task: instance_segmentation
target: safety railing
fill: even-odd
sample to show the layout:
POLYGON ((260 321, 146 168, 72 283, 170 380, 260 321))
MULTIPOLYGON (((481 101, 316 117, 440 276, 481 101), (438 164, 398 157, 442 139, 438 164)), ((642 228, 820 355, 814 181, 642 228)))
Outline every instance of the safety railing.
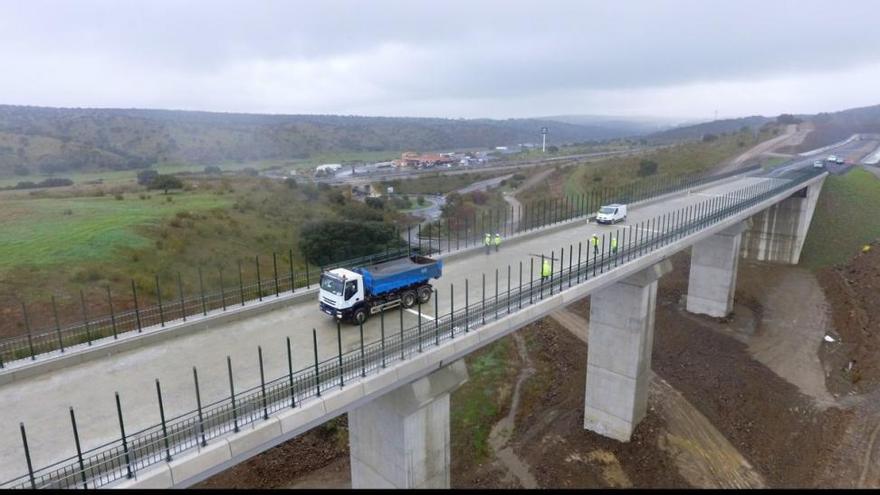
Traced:
MULTIPOLYGON (((72 408, 71 416, 78 455, 38 469, 32 467, 24 423, 20 425, 28 473, 2 484, 6 488, 95 488, 137 476, 139 472, 155 464, 171 460, 182 453, 200 449, 216 438, 263 420, 280 411, 300 407, 329 390, 338 389, 370 375, 380 373, 388 366, 437 347, 464 334, 477 331, 484 325, 534 304, 548 297, 640 258, 681 239, 732 217, 785 191, 791 191, 823 172, 808 170, 768 179, 605 234, 596 245, 578 243, 577 262, 574 261, 574 246, 569 244, 567 268, 565 261, 565 247, 529 259, 527 281, 524 262, 506 267, 507 288, 498 279, 505 274, 495 271, 494 294, 486 297, 485 273, 482 278, 482 297, 477 301, 470 301, 470 281, 465 279, 463 292, 457 300, 464 305, 456 308, 456 287, 450 283, 448 295, 449 311, 439 316, 440 289, 435 289, 433 318, 424 322, 422 304, 417 305, 419 315, 416 326, 404 327, 403 308, 379 314, 380 338, 367 343, 360 325, 360 345, 354 351, 343 352, 340 326, 336 332, 338 354, 325 360, 318 360, 318 334, 313 328, 314 363, 294 372, 290 340, 286 341, 288 372, 271 380, 265 380, 261 347, 258 347, 260 386, 236 392, 232 361, 226 357, 230 390, 227 398, 202 406, 197 370, 192 368, 197 409, 166 420, 163 413, 161 423, 133 433, 125 433, 122 407, 118 392, 116 402, 120 439, 82 451, 72 408), (550 276, 541 277, 542 260, 551 262, 550 276), (518 283, 513 284, 514 265, 518 283), (538 260, 538 278, 534 274, 538 260)), ((160 411, 164 410, 160 382, 156 380, 156 391, 160 411)))

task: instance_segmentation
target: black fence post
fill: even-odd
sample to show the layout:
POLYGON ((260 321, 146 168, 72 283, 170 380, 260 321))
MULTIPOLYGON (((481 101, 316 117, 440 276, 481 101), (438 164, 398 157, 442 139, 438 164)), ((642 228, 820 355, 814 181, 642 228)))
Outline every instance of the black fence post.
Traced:
POLYGON ((455 312, 454 307, 454 284, 450 283, 450 339, 454 339, 455 326, 454 325, 455 312))
POLYGON ((293 266, 293 262, 292 249, 289 249, 289 271, 290 287, 291 293, 295 293, 295 279, 293 266))
POLYGON ((30 326, 28 314, 26 308, 25 303, 22 301, 21 303, 24 320, 27 333, 29 350, 32 360, 35 360, 35 354, 30 326))
POLYGON ((531 305, 533 302, 533 279, 534 281, 533 272, 533 266, 534 258, 530 257, 530 263, 529 286, 529 304, 531 305))
POLYGON ((344 371, 342 354, 341 337, 341 324, 339 319, 337 319, 337 332, 338 354, 338 366, 340 378, 340 387, 344 387, 344 371))
POLYGON ((307 260, 305 266, 306 275, 307 289, 310 289, 310 284, 309 265, 307 260))
POLYGON ((74 437, 75 445, 83 488, 84 489, 88 488, 86 472, 82 452, 78 431, 75 415, 73 407, 69 407, 70 416, 72 429, 74 437))
POLYGON ((403 311, 403 307, 402 303, 398 305, 399 309, 399 346, 400 350, 401 360, 405 360, 404 335, 403 311))
POLYGON ((273 260, 273 269, 276 297, 279 297, 279 293, 280 293, 278 277, 277 258, 276 254, 273 250, 272 256, 273 260))
POLYGON ((578 267, 576 278, 577 283, 581 282, 580 281, 581 270, 582 254, 582 243, 583 242, 579 241, 578 246, 579 247, 578 252, 578 258, 577 269, 578 267))
POLYGON ((466 277, 465 284, 465 332, 468 333, 469 331, 469 282, 466 277))
POLYGON ((184 297, 181 278, 180 272, 177 272, 177 277, 178 287, 180 306, 180 313, 184 322, 186 322, 186 315, 184 297))
POLYGON ((113 308, 111 292, 109 285, 106 288, 108 303, 111 319, 111 325, 114 339, 118 339, 117 330, 117 326, 115 316, 114 308, 113 308))
POLYGON ((162 301, 158 273, 155 276, 155 281, 156 289, 160 319, 161 326, 164 327, 164 317, 162 301))
POLYGON ((20 428, 21 436, 25 454, 26 461, 28 469, 29 477, 31 488, 35 490, 36 488, 33 466, 32 464, 25 428, 23 422, 20 422, 20 428))
POLYGON ((127 478, 132 478, 133 476, 132 464, 131 462, 125 430, 120 399, 118 392, 115 392, 115 398, 117 413, 121 436, 121 438, 126 465, 127 473, 127 478))
POLYGON ((197 370, 195 366, 193 366, 193 374, 195 391, 196 397, 198 418, 199 424, 199 430, 201 438, 201 444, 203 447, 207 445, 206 440, 204 425, 202 406, 200 394, 200 390, 198 377, 197 370))
POLYGON ((61 354, 65 351, 62 338, 60 323, 58 316, 56 301, 54 295, 52 295, 51 300, 55 325, 56 333, 61 354))
POLYGON ((267 401, 265 385, 265 378, 263 358, 261 346, 258 346, 258 357, 260 373, 261 396, 262 402, 264 415, 263 416, 264 420, 268 420, 268 416, 267 401))
POLYGON ((422 335, 422 318, 421 297, 417 297, 417 323, 418 345, 418 351, 420 354, 423 350, 422 335))
POLYGON ((434 305, 434 317, 435 339, 435 346, 439 346, 439 312, 438 293, 437 289, 433 289, 434 305))
POLYGON ((239 281, 240 293, 240 302, 241 306, 244 306, 244 302, 243 279, 241 263, 241 260, 238 260, 237 264, 238 266, 239 281))
POLYGON ((261 274, 260 269, 259 256, 256 254, 255 259, 256 272, 257 282, 258 300, 262 303, 262 291, 261 274))
POLYGON ((313 328, 313 340, 314 362, 315 377, 316 387, 316 396, 321 397, 320 382, 319 361, 318 352, 316 330, 317 329, 313 328))
POLYGON ((291 408, 294 408, 296 406, 295 393, 294 378, 293 371, 292 352, 290 340, 290 337, 286 337, 286 345, 288 366, 289 374, 288 372, 290 389, 291 401, 291 408))
POLYGON ((90 324, 87 310, 84 295, 83 289, 80 289, 81 303, 82 310, 88 345, 91 346, 92 341, 90 329, 90 324))
POLYGON ((203 316, 206 316, 207 312, 207 308, 206 303, 204 287, 203 276, 201 266, 198 266, 198 272, 200 292, 201 299, 203 312, 203 316))
POLYGON ((234 381, 231 361, 231 357, 227 355, 227 366, 230 390, 230 394, 231 404, 234 426, 234 432, 239 432, 238 419, 238 412, 236 406, 235 396, 234 381))
POLYGON ((507 270, 507 295, 506 299, 507 303, 507 312, 509 315, 510 311, 511 285, 511 267, 508 263, 507 270))
POLYGON ((159 406, 161 423, 166 454, 166 462, 170 462, 172 459, 170 452, 170 445, 168 437, 166 421, 160 383, 158 379, 156 379, 156 385, 157 395, 159 406))
POLYGON ((364 341, 363 326, 363 322, 359 322, 360 346, 360 358, 362 371, 361 374, 362 378, 366 376, 365 367, 365 352, 364 341))
POLYGON ((225 312, 227 308, 225 298, 225 292, 223 280, 223 271, 221 267, 218 267, 219 278, 219 282, 221 294, 221 300, 222 310, 225 312))
POLYGON ((482 293, 481 308, 481 323, 485 325, 485 273, 482 273, 482 280, 481 289, 482 293))
POLYGON ((519 263, 518 280, 518 309, 522 309, 522 291, 523 287, 522 280, 522 262, 520 259, 519 263))

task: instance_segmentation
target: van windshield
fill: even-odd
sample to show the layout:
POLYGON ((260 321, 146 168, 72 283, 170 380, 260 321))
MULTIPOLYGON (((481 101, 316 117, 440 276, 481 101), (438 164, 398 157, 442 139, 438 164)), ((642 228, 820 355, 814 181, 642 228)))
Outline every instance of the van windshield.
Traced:
POLYGON ((599 213, 606 214, 611 214, 616 212, 616 208, 607 207, 606 205, 606 207, 602 207, 599 211, 599 213))
POLYGON ((327 274, 323 274, 321 277, 321 281, 320 283, 321 289, 331 293, 338 296, 342 295, 343 286, 343 282, 340 280, 327 274))

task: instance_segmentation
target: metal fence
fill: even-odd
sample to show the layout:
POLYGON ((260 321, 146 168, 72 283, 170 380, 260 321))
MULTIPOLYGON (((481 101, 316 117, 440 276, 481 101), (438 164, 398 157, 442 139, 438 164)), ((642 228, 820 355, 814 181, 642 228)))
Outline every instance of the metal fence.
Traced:
MULTIPOLYGON (((156 391, 162 422, 140 431, 126 434, 119 394, 116 401, 120 434, 117 440, 85 450, 81 450, 73 409, 71 418, 78 455, 38 469, 32 467, 24 423, 20 425, 28 473, 2 484, 3 488, 96 488, 123 479, 137 477, 138 472, 160 462, 169 461, 182 453, 200 449, 213 439, 269 417, 276 412, 301 406, 326 391, 343 387, 364 377, 381 372, 387 366, 434 348, 495 320, 648 254, 669 244, 720 222, 784 191, 793 189, 823 172, 807 170, 764 181, 604 234, 596 246, 578 242, 576 262, 573 243, 569 245, 567 264, 565 245, 537 258, 531 257, 528 264, 508 265, 506 272, 495 271, 495 292, 486 297, 484 273, 482 278, 483 296, 477 301, 469 300, 469 280, 464 281, 464 295, 456 297, 454 285, 450 285, 448 294, 449 312, 425 322, 422 317, 422 306, 418 305, 419 317, 416 326, 404 328, 403 309, 380 314, 380 338, 366 344, 361 325, 359 348, 342 353, 341 330, 337 325, 337 355, 322 361, 318 359, 317 333, 313 328, 314 363, 294 371, 289 337, 287 343, 288 373, 267 381, 263 372, 262 348, 258 348, 261 381, 258 387, 236 392, 231 360, 227 357, 228 376, 212 379, 229 379, 229 397, 210 404, 201 405, 197 370, 192 368, 197 409, 172 418, 165 418, 160 382, 156 380, 156 391), (540 277, 541 261, 550 259, 552 268, 550 277, 540 277), (499 277, 507 277, 506 289, 499 281, 499 277), (616 250, 612 246, 611 239, 617 239, 616 250)), ((440 291, 434 290, 434 315, 438 315, 440 291)))
MULTIPOLYGON (((63 353, 72 346, 84 344, 90 346, 97 340, 107 338, 117 339, 120 334, 142 331, 146 328, 159 326, 215 311, 224 311, 233 306, 241 306, 302 288, 309 288, 318 281, 321 271, 343 266, 359 266, 396 259, 415 253, 430 254, 466 249, 481 244, 485 232, 503 232, 505 236, 546 227, 577 218, 589 217, 600 205, 612 202, 633 202, 697 186, 760 168, 754 167, 716 175, 682 176, 650 179, 621 188, 607 188, 587 194, 532 202, 516 210, 512 208, 475 214, 452 229, 449 218, 445 223, 445 236, 422 238, 422 223, 415 229, 407 228, 407 246, 389 245, 383 252, 325 265, 317 269, 294 270, 292 249, 288 251, 287 263, 279 262, 277 253, 272 253, 272 272, 261 272, 260 256, 255 256, 256 280, 245 282, 240 261, 235 270, 219 271, 219 287, 206 291, 202 270, 198 269, 198 294, 185 295, 180 273, 176 276, 177 297, 163 299, 159 277, 155 276, 155 304, 147 304, 132 280, 130 296, 135 308, 115 312, 110 287, 106 287, 108 314, 97 316, 88 314, 85 298, 80 290, 82 320, 74 324, 62 326, 59 322, 53 295, 54 325, 38 329, 31 328, 27 305, 21 304, 25 335, 0 339, 0 370, 13 361, 26 359, 35 360, 37 356, 54 352, 63 353)), ((443 221, 431 222, 438 234, 443 232, 443 221)))

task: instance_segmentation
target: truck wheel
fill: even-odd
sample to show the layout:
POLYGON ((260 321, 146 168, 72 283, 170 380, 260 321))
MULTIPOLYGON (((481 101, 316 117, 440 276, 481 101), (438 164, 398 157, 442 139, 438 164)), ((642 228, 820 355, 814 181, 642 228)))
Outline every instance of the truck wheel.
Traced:
POLYGON ((404 308, 410 308, 415 304, 417 295, 412 291, 407 291, 402 294, 401 299, 401 303, 404 308))
POLYGON ((368 314, 365 308, 360 308, 355 311, 352 316, 352 320, 355 325, 359 325, 364 323, 367 320, 368 314))
POLYGON ((419 301, 423 304, 427 303, 430 299, 432 294, 432 290, 428 287, 422 287, 418 289, 418 295, 419 301))

